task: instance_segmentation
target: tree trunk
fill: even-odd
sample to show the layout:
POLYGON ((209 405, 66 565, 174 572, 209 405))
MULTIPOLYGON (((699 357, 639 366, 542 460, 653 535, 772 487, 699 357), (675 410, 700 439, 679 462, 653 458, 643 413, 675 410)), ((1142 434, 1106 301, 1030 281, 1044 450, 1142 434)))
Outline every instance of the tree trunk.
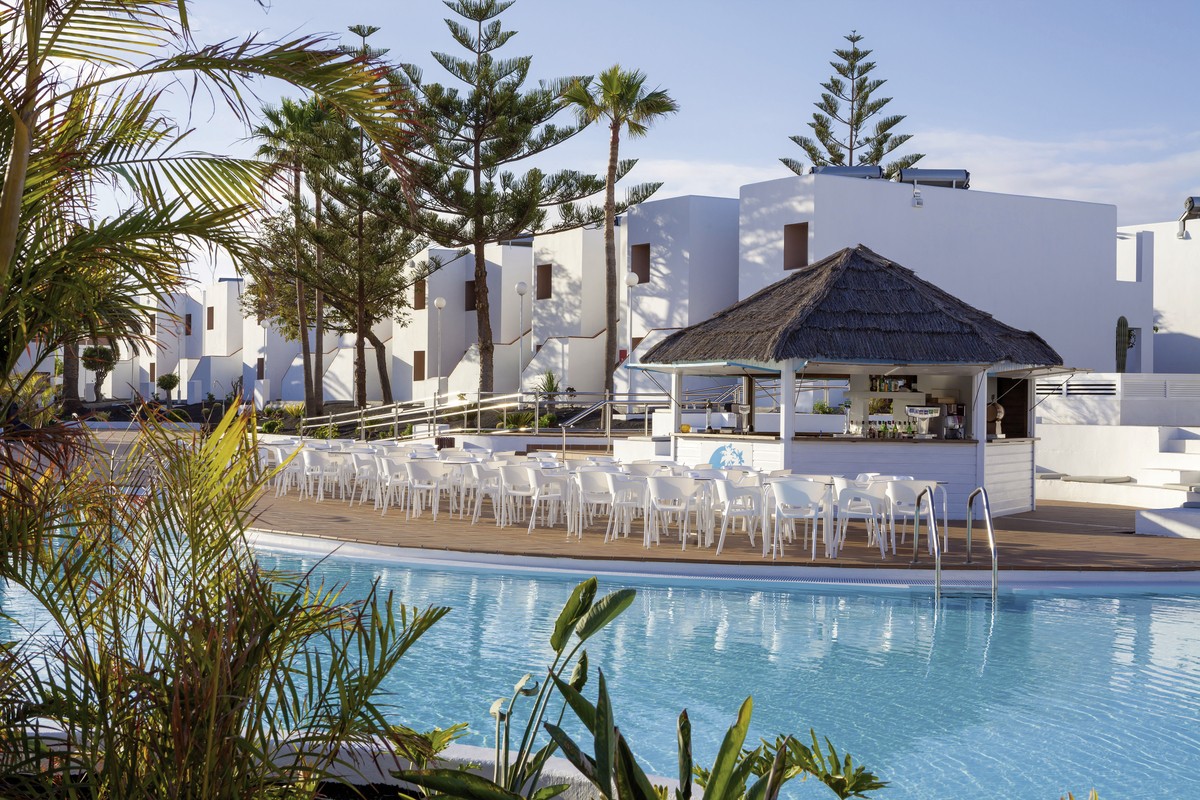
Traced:
POLYGON ((296 164, 293 168, 293 204, 295 243, 295 276, 297 311, 297 325, 301 346, 306 414, 313 417, 318 413, 315 400, 311 354, 308 333, 309 329, 306 304, 305 287, 301 277, 302 269, 302 254, 299 236, 301 177, 300 165, 296 164))
POLYGON ((385 345, 372 330, 368 327, 365 335, 375 352, 377 369, 379 374, 383 405, 391 405, 394 401, 390 384, 390 376, 388 362, 388 355, 385 345))
POLYGON ((78 345, 74 343, 68 343, 63 346, 62 402, 64 413, 75 413, 83 407, 79 392, 80 365, 78 345))
MULTIPOLYGON (((366 267, 364 262, 365 246, 365 215, 360 202, 357 218, 356 245, 356 283, 355 328, 356 337, 355 370, 356 406, 361 409, 366 407, 367 403, 365 350, 366 336, 366 293, 364 271, 366 267)), ((360 162, 360 185, 362 167, 360 162)), ((361 132, 360 134, 360 153, 361 151, 361 132)))
POLYGON ((610 126, 610 154, 606 179, 605 200, 605 260, 606 264, 605 285, 606 317, 605 360, 604 388, 606 392, 612 392, 614 388, 614 372, 617 367, 618 317, 617 260, 615 236, 615 184, 617 176, 620 123, 614 120, 610 126))
MULTIPOLYGON (((490 321, 490 304, 487 280, 487 267, 483 242, 476 242, 474 246, 475 257, 474 274, 480 370, 479 390, 481 394, 489 394, 493 391, 494 381, 494 365, 493 360, 494 346, 490 321)), ((438 358, 441 362, 441 342, 438 346, 438 358)))
MULTIPOLYGON (((324 345, 323 341, 325 328, 324 319, 324 293, 317 289, 315 293, 315 306, 314 335, 315 344, 314 355, 313 395, 314 413, 319 415, 324 413, 324 345)), ((321 226, 323 201, 322 192, 318 189, 315 194, 315 226, 319 230, 321 226)), ((319 245, 315 250, 315 268, 318 276, 323 276, 323 251, 319 245)))

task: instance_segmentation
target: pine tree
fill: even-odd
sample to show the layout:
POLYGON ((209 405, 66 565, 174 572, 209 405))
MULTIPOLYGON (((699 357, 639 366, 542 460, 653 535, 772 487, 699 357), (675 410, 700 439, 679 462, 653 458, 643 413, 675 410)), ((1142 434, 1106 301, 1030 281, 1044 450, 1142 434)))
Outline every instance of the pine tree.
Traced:
POLYGON ((465 58, 434 52, 434 58, 465 90, 424 82, 420 71, 410 64, 403 67, 409 88, 417 95, 425 115, 417 133, 424 136, 423 146, 414 156, 416 223, 423 234, 444 246, 469 248, 473 255, 480 368, 479 391, 489 394, 494 388, 493 341, 485 246, 533 232, 561 230, 603 220, 602 207, 577 208, 574 203, 603 191, 603 179, 568 169, 550 175, 531 167, 520 176, 507 169, 552 148, 579 132, 579 126, 555 126, 551 121, 563 108, 560 95, 577 77, 539 83, 536 88, 525 89, 532 57, 498 58, 495 53, 516 34, 503 29, 498 18, 515 0, 447 0, 446 5, 466 22, 446 19, 452 38, 469 53, 465 58), (547 226, 547 211, 557 209, 559 219, 547 226))
MULTIPOLYGON (((829 62, 836 74, 822 85, 823 91, 809 126, 816 139, 798 135, 789 138, 804 150, 813 166, 828 166, 880 165, 884 167, 885 175, 892 178, 897 170, 910 167, 922 158, 924 154, 902 156, 884 166, 884 159, 912 138, 909 134, 896 135, 892 130, 906 117, 902 115, 885 116, 876 121, 873 132, 867 135, 867 125, 893 98, 873 96, 886 80, 870 77, 877 64, 867 59, 873 51, 860 49, 858 43, 864 38, 853 30, 845 39, 852 45, 849 49, 835 49, 834 54, 840 60, 829 62), (844 131, 840 137, 834 129, 840 126, 844 131)), ((796 174, 804 174, 804 164, 786 157, 779 159, 796 174)))

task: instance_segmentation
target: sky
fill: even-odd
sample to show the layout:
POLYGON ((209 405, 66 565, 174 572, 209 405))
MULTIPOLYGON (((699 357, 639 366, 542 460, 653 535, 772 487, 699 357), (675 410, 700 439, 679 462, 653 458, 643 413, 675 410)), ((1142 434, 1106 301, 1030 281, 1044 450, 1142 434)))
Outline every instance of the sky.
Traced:
MULTIPOLYGON (((1195 0, 1003 0, 916 0, 910 2, 779 0, 604 0, 519 0, 500 17, 506 28, 518 32, 499 54, 533 56, 532 79, 595 74, 615 63, 647 73, 649 85, 665 89, 679 102, 681 112, 656 124, 645 138, 623 142, 621 155, 640 160, 628 181, 663 181, 657 198, 694 194, 737 197, 740 185, 791 175, 779 157, 805 158, 788 136, 806 133, 822 84, 831 74, 832 49, 848 46, 843 37, 855 29, 877 65, 873 76, 887 80, 875 96, 893 97, 885 112, 906 116, 894 131, 913 135, 898 153, 925 152, 919 167, 967 169, 972 189, 1114 204, 1121 225, 1177 219, 1187 196, 1200 193, 1200 135, 1190 73, 1200 22, 1200 3, 1195 0)), ((196 40, 205 43, 260 32, 277 39, 301 32, 344 36, 349 25, 370 24, 382 28, 370 41, 390 50, 388 58, 422 66, 427 80, 450 81, 430 52, 462 53, 442 21, 452 14, 440 0, 272 0, 266 7, 249 0, 193 0, 190 11, 196 40)), ((192 109, 193 147, 243 154, 253 152, 242 125, 202 100, 192 109)), ((608 149, 604 130, 587 130, 553 152, 540 166, 603 171, 608 149)), ((256 88, 261 101, 277 103, 288 87, 268 84, 256 88)))

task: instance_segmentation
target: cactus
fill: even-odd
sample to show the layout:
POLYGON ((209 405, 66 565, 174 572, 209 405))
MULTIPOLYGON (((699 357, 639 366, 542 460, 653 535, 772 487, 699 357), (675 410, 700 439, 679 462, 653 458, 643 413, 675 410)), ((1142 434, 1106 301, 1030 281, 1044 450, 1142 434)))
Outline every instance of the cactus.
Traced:
POLYGON ((1116 338, 1115 342, 1116 358, 1116 371, 1119 373, 1124 373, 1126 369, 1127 354, 1130 344, 1130 330, 1126 317, 1119 316, 1116 326, 1116 338))

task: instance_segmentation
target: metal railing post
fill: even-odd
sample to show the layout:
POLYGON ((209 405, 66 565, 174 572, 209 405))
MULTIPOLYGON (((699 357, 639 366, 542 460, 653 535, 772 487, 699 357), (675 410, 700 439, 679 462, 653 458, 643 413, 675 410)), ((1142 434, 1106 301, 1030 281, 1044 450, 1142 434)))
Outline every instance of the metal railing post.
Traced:
POLYGON ((535 392, 534 399, 534 422, 533 427, 535 435, 539 433, 540 409, 540 393, 535 392))
POLYGON ((482 394, 477 390, 476 410, 477 414, 476 427, 476 432, 482 432, 482 394))
POLYGON ((367 438, 366 427, 365 409, 360 409, 359 414, 360 441, 366 442, 367 438))
POLYGON ((398 405, 393 405, 393 440, 399 439, 399 409, 398 405))
POLYGON ((609 451, 611 453, 613 448, 612 431, 612 408, 613 394, 606 390, 605 395, 604 416, 606 437, 609 451))

